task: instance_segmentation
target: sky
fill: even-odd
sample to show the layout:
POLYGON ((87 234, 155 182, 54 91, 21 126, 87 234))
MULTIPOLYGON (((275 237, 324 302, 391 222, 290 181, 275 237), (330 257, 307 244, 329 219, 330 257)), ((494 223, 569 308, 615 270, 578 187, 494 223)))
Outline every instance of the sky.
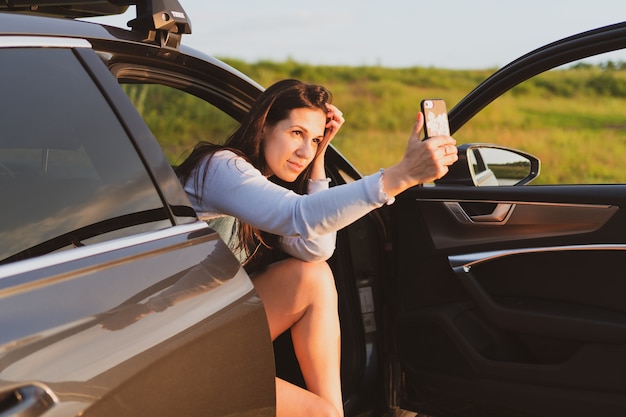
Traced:
MULTIPOLYGON (((500 68, 521 55, 550 42, 584 31, 626 20, 626 0, 528 0, 522 1, 498 0, 338 0, 322 1, 274 0, 179 0, 191 21, 192 34, 183 38, 183 43, 207 54, 223 58, 237 58, 251 63, 266 59, 280 62, 290 59, 298 62, 316 65, 380 66, 397 68, 418 66, 454 69, 489 69, 500 68)), ((124 15, 95 19, 102 22, 125 27, 127 21, 134 17, 134 9, 124 15)), ((599 60, 626 61, 626 51, 599 60)))

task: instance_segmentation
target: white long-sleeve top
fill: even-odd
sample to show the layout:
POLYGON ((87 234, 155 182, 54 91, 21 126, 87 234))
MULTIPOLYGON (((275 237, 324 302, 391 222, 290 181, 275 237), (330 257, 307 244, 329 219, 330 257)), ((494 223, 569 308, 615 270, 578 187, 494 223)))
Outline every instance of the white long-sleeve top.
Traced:
POLYGON ((327 180, 309 182, 308 194, 300 195, 272 182, 248 162, 231 151, 223 150, 215 153, 211 159, 205 176, 201 174, 199 187, 195 184, 196 173, 204 174, 208 158, 197 166, 184 187, 199 217, 205 219, 221 216, 232 216, 261 230, 280 236, 280 247, 290 255, 309 262, 317 262, 327 260, 334 253, 336 232, 389 200, 382 189, 382 171, 351 183, 329 188, 327 180))

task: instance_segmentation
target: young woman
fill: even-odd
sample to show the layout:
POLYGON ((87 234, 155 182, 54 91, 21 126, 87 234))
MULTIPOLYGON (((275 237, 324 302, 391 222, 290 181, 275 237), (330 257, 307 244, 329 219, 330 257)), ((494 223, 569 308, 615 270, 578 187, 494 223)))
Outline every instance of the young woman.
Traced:
POLYGON ((197 212, 213 226, 244 264, 265 306, 272 340, 290 328, 296 354, 306 385, 306 390, 276 378, 277 416, 343 416, 340 376, 340 331, 334 278, 326 261, 334 252, 336 232, 381 205, 391 203, 396 195, 412 186, 438 179, 447 173, 448 166, 457 160, 455 141, 450 137, 436 137, 422 142, 419 137, 424 117, 419 112, 404 157, 396 165, 352 183, 330 187, 324 168, 324 157, 328 145, 344 122, 343 114, 331 103, 331 93, 322 86, 306 84, 296 80, 283 80, 269 87, 256 101, 238 129, 228 138, 223 146, 202 142, 176 170, 197 212))

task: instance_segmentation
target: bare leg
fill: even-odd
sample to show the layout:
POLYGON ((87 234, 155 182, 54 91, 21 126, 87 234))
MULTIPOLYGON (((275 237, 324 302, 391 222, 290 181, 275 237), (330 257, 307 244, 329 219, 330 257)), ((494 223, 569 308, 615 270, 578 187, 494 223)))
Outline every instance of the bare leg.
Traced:
POLYGON ((337 308, 337 296, 332 272, 326 263, 308 263, 292 258, 272 265, 253 279, 254 284, 264 304, 273 341, 290 327, 296 355, 306 383, 308 391, 304 390, 277 378, 277 415, 291 416, 306 415, 306 410, 315 410, 314 415, 328 415, 343 416, 343 404, 341 395, 340 372, 340 331, 337 308), (330 405, 333 414, 319 413, 330 405))
POLYGON ((313 393, 281 379, 276 378, 276 392, 277 398, 276 413, 277 417, 338 417, 340 415, 336 408, 327 401, 313 393))

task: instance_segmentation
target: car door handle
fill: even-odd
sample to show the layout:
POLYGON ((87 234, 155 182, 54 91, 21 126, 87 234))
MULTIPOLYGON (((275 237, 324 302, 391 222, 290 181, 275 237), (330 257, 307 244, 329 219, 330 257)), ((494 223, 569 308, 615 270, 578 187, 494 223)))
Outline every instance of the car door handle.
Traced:
POLYGON ((56 402, 55 398, 44 387, 34 384, 29 384, 0 391, 0 416, 23 417, 33 417, 40 416, 47 412, 56 402))
POLYGON ((459 202, 444 202, 444 204, 448 210, 452 213, 455 218, 462 223, 469 224, 477 223, 484 224, 496 224, 501 225, 505 224, 513 211, 514 205, 507 203, 499 203, 495 204, 495 208, 489 214, 470 214, 463 208, 459 202))

